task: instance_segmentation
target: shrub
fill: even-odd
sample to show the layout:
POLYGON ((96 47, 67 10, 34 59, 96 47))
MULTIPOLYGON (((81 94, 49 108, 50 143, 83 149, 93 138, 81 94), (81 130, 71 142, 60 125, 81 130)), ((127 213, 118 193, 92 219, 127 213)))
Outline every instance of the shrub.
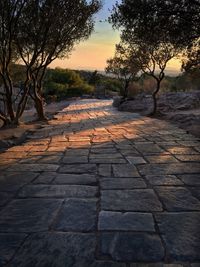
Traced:
POLYGON ((82 96, 84 94, 92 94, 94 89, 94 87, 88 84, 81 78, 79 74, 72 70, 56 68, 55 70, 52 69, 47 71, 46 78, 45 76, 44 88, 45 96, 48 98, 52 98, 49 96, 56 96, 58 100, 68 97, 82 96))

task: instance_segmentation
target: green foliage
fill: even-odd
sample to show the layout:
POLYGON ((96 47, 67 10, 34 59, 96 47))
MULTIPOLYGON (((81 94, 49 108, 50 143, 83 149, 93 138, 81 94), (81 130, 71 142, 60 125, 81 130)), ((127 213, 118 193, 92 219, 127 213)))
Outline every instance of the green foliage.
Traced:
POLYGON ((200 35, 199 38, 192 43, 192 45, 187 48, 185 55, 186 58, 183 61, 182 68, 186 71, 192 72, 196 70, 200 70, 200 35))
POLYGON ((115 92, 119 92, 123 89, 123 85, 122 82, 114 78, 104 78, 106 79, 102 80, 101 84, 102 82, 102 84, 105 88, 107 90, 115 92))
POLYGON ((68 97, 81 96, 85 94, 92 94, 94 88, 83 80, 77 72, 71 70, 65 69, 56 68, 55 70, 51 69, 48 70, 46 74, 44 83, 43 88, 44 86, 44 93, 46 97, 51 96, 57 96, 57 99, 62 99, 68 97))
POLYGON ((89 82, 90 85, 94 85, 94 86, 99 84, 99 83, 101 79, 100 75, 99 75, 97 70, 95 70, 95 71, 91 73, 90 77, 88 82, 89 82))

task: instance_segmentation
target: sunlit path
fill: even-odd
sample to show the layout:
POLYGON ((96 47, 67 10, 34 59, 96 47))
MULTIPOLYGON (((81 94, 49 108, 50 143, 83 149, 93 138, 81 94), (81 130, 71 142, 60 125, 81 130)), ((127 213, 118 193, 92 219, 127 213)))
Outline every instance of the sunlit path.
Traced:
POLYGON ((198 139, 173 125, 167 122, 149 118, 130 113, 122 113, 113 108, 111 100, 81 100, 73 103, 68 107, 58 113, 49 124, 38 130, 23 144, 9 149, 0 155, 0 266, 33 267, 130 267, 142 266, 171 267, 170 263, 177 263, 176 267, 182 266, 195 267, 200 265, 200 144, 198 139))

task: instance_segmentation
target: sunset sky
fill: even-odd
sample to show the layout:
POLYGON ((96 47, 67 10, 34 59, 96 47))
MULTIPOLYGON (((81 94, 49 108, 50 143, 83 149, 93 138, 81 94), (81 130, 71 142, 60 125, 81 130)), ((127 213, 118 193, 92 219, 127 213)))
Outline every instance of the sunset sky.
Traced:
MULTIPOLYGON (((57 67, 67 68, 74 69, 95 70, 104 71, 106 64, 106 60, 114 55, 115 48, 115 44, 119 43, 120 37, 119 31, 114 31, 109 23, 104 21, 108 18, 110 13, 109 10, 115 4, 116 0, 103 0, 103 7, 101 11, 95 16, 96 20, 95 30, 91 36, 87 41, 83 42, 76 46, 71 55, 68 59, 60 60, 55 60, 51 65, 52 68, 57 67)), ((177 74, 180 68, 180 63, 176 60, 174 60, 169 63, 167 68, 168 74, 177 74)))

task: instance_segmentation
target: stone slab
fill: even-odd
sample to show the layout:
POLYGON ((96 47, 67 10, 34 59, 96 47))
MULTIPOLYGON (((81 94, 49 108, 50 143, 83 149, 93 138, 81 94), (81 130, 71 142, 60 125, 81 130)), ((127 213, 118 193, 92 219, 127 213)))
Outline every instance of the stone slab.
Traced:
POLYGON ((172 147, 171 147, 167 149, 171 154, 180 155, 191 155, 200 154, 192 148, 191 148, 184 146, 174 146, 172 147))
POLYGON ((164 256, 164 249, 161 241, 158 235, 143 233, 101 233, 101 251, 103 255, 110 255, 112 259, 116 261, 135 262, 158 262, 163 260, 164 256))
POLYGON ((18 196, 20 198, 72 198, 76 197, 81 198, 95 197, 97 193, 97 188, 93 186, 77 185, 28 185, 24 187, 19 191, 18 196))
POLYGON ((111 165, 109 164, 100 164, 98 170, 99 175, 105 177, 110 177, 111 175, 111 170, 112 172, 111 165))
POLYGON ((51 184, 54 179, 56 178, 57 174, 56 172, 43 172, 31 183, 36 184, 51 184))
POLYGON ((178 176, 186 185, 193 186, 200 186, 200 173, 198 174, 182 175, 178 175, 178 176))
POLYGON ((175 155, 178 160, 185 162, 200 162, 200 155, 175 155))
POLYGON ((189 189, 192 193, 192 195, 200 200, 200 187, 194 186, 196 187, 189 187, 189 189))
POLYGON ((10 265, 11 267, 20 266, 18 267, 37 266, 42 267, 47 266, 64 267, 81 267, 85 267, 90 266, 91 263, 95 261, 95 252, 96 240, 95 235, 91 234, 71 233, 41 233, 39 234, 34 234, 30 236, 19 250, 17 254, 10 265))
POLYGON ((168 211, 191 211, 200 210, 200 202, 197 198, 193 197, 189 190, 183 187, 156 187, 156 190, 160 198, 160 199, 168 211))
POLYGON ((158 146, 159 145, 153 144, 137 144, 136 146, 135 144, 136 149, 144 155, 153 154, 159 154, 163 152, 163 149, 158 146))
POLYGON ((24 234, 5 234, 1 233, 0 236, 0 266, 2 267, 12 258, 16 251, 20 246, 20 245, 26 237, 28 235, 24 234))
POLYGON ((52 200, 48 199, 38 200, 34 200, 14 200, 9 203, 0 213, 0 232, 7 233, 14 232, 21 233, 43 231, 47 231, 52 221, 56 215, 61 205, 62 200, 52 200))
POLYGON ((149 163, 170 163, 179 162, 176 158, 171 155, 159 155, 157 156, 146 156, 146 160, 147 159, 149 163))
POLYGON ((145 164, 146 162, 144 158, 142 157, 127 156, 126 158, 129 163, 134 165, 139 164, 145 164))
POLYGON ((160 211, 162 210, 162 206, 156 195, 152 189, 137 189, 133 190, 102 190, 101 199, 101 207, 103 210, 124 211, 137 211, 141 212, 143 211, 147 212, 156 211, 160 211))
POLYGON ((191 261, 189 262, 196 261, 200 261, 200 229, 199 224, 200 226, 200 212, 183 212, 179 213, 169 213, 159 214, 155 216, 158 226, 166 247, 168 256, 171 261, 184 261, 182 262, 191 261))
POLYGON ((126 160, 122 158, 108 158, 104 157, 100 158, 101 157, 93 158, 95 157, 89 159, 90 164, 91 163, 102 164, 117 164, 126 163, 126 160))
POLYGON ((74 156, 64 156, 62 160, 62 162, 66 164, 75 163, 88 163, 88 156, 76 156, 72 155, 74 156))
POLYGON ((188 174, 199 174, 200 172, 200 164, 198 163, 172 163, 167 164, 153 164, 139 165, 138 168, 141 174, 144 175, 169 175, 188 174))
POLYGON ((0 207, 6 205, 6 203, 7 203, 14 197, 15 193, 11 192, 0 192, 0 207))
POLYGON ((169 185, 183 185, 183 182, 174 175, 161 175, 159 176, 154 175, 150 176, 146 176, 146 178, 151 185, 164 185, 162 186, 169 185))
POLYGON ((97 209, 96 204, 97 200, 95 199, 67 199, 62 207, 60 212, 57 218, 56 217, 56 222, 53 228, 54 230, 59 231, 65 232, 66 231, 74 231, 78 232, 83 231, 94 231, 97 217, 97 209))
POLYGON ((131 212, 127 212, 125 213, 119 212, 101 211, 99 215, 99 219, 98 228, 101 232, 106 230, 111 231, 117 231, 115 230, 122 231, 146 231, 155 232, 153 216, 149 213, 131 212))
POLYGON ((89 173, 96 174, 97 170, 96 164, 68 164, 69 165, 62 166, 59 170, 60 173, 76 173, 74 174, 89 173))
POLYGON ((142 188, 146 188, 147 186, 145 182, 142 178, 102 178, 104 179, 100 179, 100 184, 101 188, 105 190, 110 189, 129 189, 142 188))
POLYGON ((16 171, 25 172, 31 171, 32 172, 51 171, 56 171, 59 167, 59 165, 53 164, 15 164, 11 166, 10 165, 9 169, 6 170, 10 172, 16 171))
POLYGON ((97 183, 97 179, 95 175, 89 174, 57 174, 57 175, 53 183, 56 184, 65 184, 82 185, 95 185, 97 183))
POLYGON ((28 172, 8 172, 6 173, 1 173, 0 176, 0 187, 1 189, 5 186, 25 185, 25 184, 29 183, 35 179, 39 174, 40 173, 28 172))
POLYGON ((140 177, 140 176, 135 166, 134 166, 130 164, 118 164, 114 165, 114 164, 112 165, 114 176, 117 177, 122 177, 127 178, 136 177, 140 177))
POLYGON ((89 149, 68 149, 65 151, 65 155, 66 157, 71 156, 82 156, 80 157, 84 156, 88 156, 89 154, 89 149))

